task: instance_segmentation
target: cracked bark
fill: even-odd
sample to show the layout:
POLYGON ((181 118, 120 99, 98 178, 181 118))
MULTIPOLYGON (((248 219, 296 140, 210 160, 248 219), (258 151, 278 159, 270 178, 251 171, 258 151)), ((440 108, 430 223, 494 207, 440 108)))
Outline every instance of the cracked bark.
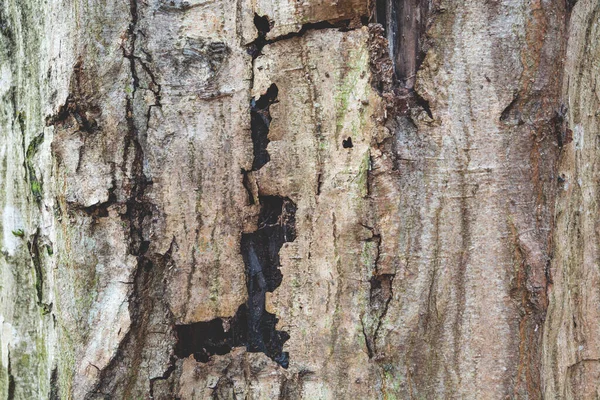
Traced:
POLYGON ((376 1, 346 0, 326 4, 321 2, 222 0, 77 1, 47 4, 29 0, 7 0, 0 5, 0 199, 3 211, 0 264, 0 399, 203 398, 593 398, 599 395, 600 364, 597 305, 596 142, 599 6, 592 0, 541 2, 376 1))

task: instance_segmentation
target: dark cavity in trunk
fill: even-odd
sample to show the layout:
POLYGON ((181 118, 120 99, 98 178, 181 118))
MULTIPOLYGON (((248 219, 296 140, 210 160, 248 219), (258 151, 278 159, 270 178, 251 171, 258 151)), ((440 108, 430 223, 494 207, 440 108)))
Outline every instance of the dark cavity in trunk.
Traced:
POLYGON ((417 70, 424 57, 423 45, 427 22, 427 18, 429 7, 429 0, 377 0, 373 18, 375 22, 383 25, 389 44, 389 50, 394 66, 395 77, 400 87, 411 90, 414 86, 417 70))
POLYGON ((207 362, 214 355, 223 355, 229 353, 232 348, 245 346, 249 352, 262 352, 284 368, 289 366, 289 353, 283 351, 283 345, 289 338, 288 332, 275 330, 278 320, 276 316, 266 311, 265 306, 266 293, 274 291, 281 283, 280 261, 279 252, 284 243, 296 240, 295 221, 296 206, 290 199, 273 196, 260 196, 261 210, 258 223, 258 229, 254 232, 243 234, 241 242, 241 250, 245 265, 246 280, 248 295, 248 302, 240 306, 234 318, 218 318, 210 321, 176 326, 178 342, 174 353, 182 359, 192 354, 198 362, 207 362))

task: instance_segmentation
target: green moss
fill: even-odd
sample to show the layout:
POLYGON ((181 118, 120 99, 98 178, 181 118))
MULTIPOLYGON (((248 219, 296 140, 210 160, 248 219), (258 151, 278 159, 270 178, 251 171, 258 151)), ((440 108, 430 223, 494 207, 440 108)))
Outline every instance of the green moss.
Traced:
POLYGON ((24 237, 24 230, 22 229, 18 229, 16 230, 12 230, 12 234, 17 237, 21 237, 20 238, 24 237))
POLYGON ((363 241, 363 247, 361 253, 361 261, 362 265, 367 267, 368 272, 372 273, 374 269, 374 265, 375 261, 374 255, 376 255, 378 243, 372 240, 363 241))
POLYGON ((32 162, 31 161, 33 157, 37 152, 40 146, 44 139, 44 137, 43 132, 32 139, 27 149, 26 154, 26 158, 28 162, 32 162))
POLYGON ((397 376, 399 375, 394 365, 390 364, 383 364, 382 369, 384 377, 385 395, 385 399, 397 399, 397 393, 400 393, 402 388, 401 385, 405 379, 401 376, 397 376))
POLYGON ((39 203, 42 198, 42 185, 40 181, 36 176, 34 167, 33 162, 33 158, 37 152, 40 146, 44 139, 43 133, 32 139, 27 149, 26 154, 26 166, 28 173, 30 188, 35 200, 39 203))
POLYGON ((41 200, 42 195, 42 191, 41 184, 36 178, 35 180, 31 180, 31 184, 30 185, 32 193, 36 199, 37 200, 41 200))

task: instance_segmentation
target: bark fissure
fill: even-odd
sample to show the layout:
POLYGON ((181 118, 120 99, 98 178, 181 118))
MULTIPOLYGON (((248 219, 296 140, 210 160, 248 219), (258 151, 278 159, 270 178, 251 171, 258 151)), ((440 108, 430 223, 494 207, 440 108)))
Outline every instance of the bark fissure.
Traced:
POLYGON ((288 340, 289 336, 286 332, 275 329, 278 320, 276 316, 266 311, 266 292, 272 292, 280 286, 282 279, 280 268, 279 252, 284 243, 294 241, 296 236, 295 225, 296 206, 290 199, 270 196, 260 196, 261 210, 258 222, 258 229, 254 232, 242 235, 241 248, 246 268, 246 279, 248 294, 248 350, 252 352, 263 352, 286 369, 288 365, 289 354, 282 350, 284 342, 288 340))
POLYGON ((273 23, 268 16, 260 16, 255 13, 254 21, 258 31, 258 38, 248 45, 247 51, 254 59, 260 55, 260 52, 264 46, 298 37, 304 36, 307 32, 317 30, 338 29, 341 31, 351 31, 368 25, 368 20, 362 17, 359 22, 349 19, 339 20, 334 22, 328 21, 309 22, 302 25, 299 31, 289 33, 269 39, 265 38, 273 25, 273 23))
POLYGON ((43 314, 49 314, 52 310, 52 304, 47 304, 43 303, 44 276, 42 263, 40 249, 40 231, 38 227, 32 238, 27 244, 33 267, 35 280, 34 286, 37 297, 37 305, 40 307, 43 314))
MULTIPOLYGON (((140 378, 140 372, 125 375, 120 369, 135 368, 142 362, 148 334, 155 322, 150 319, 163 304, 165 271, 171 259, 171 255, 176 244, 174 239, 165 255, 149 253, 150 241, 145 222, 153 217, 155 205, 146 197, 154 182, 144 173, 145 155, 141 137, 148 128, 136 126, 134 101, 140 87, 137 65, 140 65, 150 78, 153 87, 147 88, 153 93, 155 102, 147 107, 145 120, 149 122, 151 108, 156 106, 161 107, 160 98, 161 88, 148 65, 139 57, 135 55, 138 24, 138 9, 137 0, 129 0, 130 20, 125 44, 121 46, 123 57, 129 61, 130 76, 132 85, 130 93, 126 95, 124 112, 127 129, 124 141, 124 158, 121 167, 123 176, 127 178, 123 188, 127 196, 124 202, 126 207, 120 218, 128 228, 128 253, 136 257, 137 264, 133 273, 133 282, 123 282, 132 286, 128 298, 131 326, 120 342, 116 353, 107 366, 99 371, 99 377, 94 389, 87 396, 92 397, 96 394, 109 394, 117 388, 127 397, 133 394, 136 381, 140 378)), ((99 217, 108 216, 107 208, 119 202, 113 192, 116 188, 113 184, 108 202, 87 208, 87 213, 99 217)), ((170 324, 174 316, 166 309, 161 319, 170 324)), ((166 368, 165 375, 174 367, 171 362, 166 368)), ((152 387, 153 380, 151 378, 148 386, 152 387)), ((166 338, 171 332, 164 332, 166 338)), ((113 182, 115 178, 113 170, 113 182)))
POLYGON ((417 71, 425 55, 423 44, 429 9, 429 0, 403 0, 399 1, 377 0, 373 17, 374 22, 381 24, 385 31, 385 35, 388 41, 389 53, 393 62, 395 76, 400 86, 407 89, 412 89, 415 83, 417 71))
POLYGON ((50 389, 49 400, 60 400, 60 392, 58 374, 58 368, 54 367, 51 374, 50 381, 50 389))
POLYGON ((256 171, 265 165, 270 159, 267 148, 270 141, 268 137, 270 123, 272 118, 271 117, 269 108, 277 100, 278 89, 276 85, 272 84, 268 89, 264 95, 260 96, 258 100, 252 99, 250 107, 251 117, 251 134, 253 145, 254 156, 252 170, 256 171))
MULTIPOLYGON (((251 126, 251 137, 253 145, 253 159, 251 171, 242 170, 243 185, 248 195, 248 204, 254 204, 256 200, 261 205, 255 232, 242 234, 240 248, 244 262, 248 297, 246 304, 241 305, 235 315, 230 318, 220 318, 183 325, 176 325, 177 341, 175 353, 180 359, 193 355, 197 362, 208 362, 213 355, 225 355, 236 347, 245 347, 250 352, 262 352, 285 369, 289 364, 289 353, 283 351, 283 345, 289 338, 287 332, 276 330, 278 318, 266 310, 266 292, 272 292, 281 284, 282 276, 280 270, 279 251, 285 242, 293 241, 296 237, 295 226, 296 205, 288 198, 273 196, 262 196, 252 186, 258 186, 252 171, 257 171, 271 160, 267 149, 269 142, 270 106, 277 101, 278 89, 275 84, 271 84, 264 94, 257 99, 252 98, 250 104, 251 126)), ((262 48, 270 42, 265 39, 272 25, 268 17, 255 15, 254 22, 258 32, 258 37, 247 49, 252 58, 253 69, 255 60, 261 53, 262 48)), ((255 82, 252 74, 251 88, 255 82)))
POLYGON ((429 0, 404 0, 397 2, 386 0, 377 0, 372 17, 374 24, 370 24, 370 63, 373 76, 372 81, 373 87, 380 92, 392 114, 399 115, 409 115, 412 109, 423 109, 429 118, 434 119, 428 101, 415 91, 416 74, 426 54, 426 33, 429 15, 429 0))
POLYGON ((33 138, 30 142, 25 153, 25 161, 27 172, 28 183, 32 194, 38 206, 41 206, 42 194, 43 188, 41 178, 38 178, 34 167, 33 159, 37 152, 44 139, 44 135, 43 132, 33 138))
POLYGON ((7 357, 8 361, 7 366, 8 384, 7 395, 7 400, 15 400, 15 395, 16 387, 15 378, 13 374, 12 366, 12 362, 10 352, 9 352, 7 357))
POLYGON ((261 210, 256 231, 242 235, 241 250, 245 265, 248 300, 246 304, 241 305, 235 315, 230 318, 218 318, 205 322, 200 322, 184 325, 176 325, 177 341, 175 353, 180 359, 193 355, 197 362, 208 362, 213 355, 223 355, 229 353, 234 347, 246 347, 247 351, 264 353, 286 369, 289 362, 289 354, 282 349, 289 336, 286 332, 276 330, 277 317, 266 310, 266 293, 274 291, 281 283, 282 276, 280 270, 279 251, 282 245, 295 239, 295 218, 296 206, 290 199, 270 196, 260 196, 261 210))

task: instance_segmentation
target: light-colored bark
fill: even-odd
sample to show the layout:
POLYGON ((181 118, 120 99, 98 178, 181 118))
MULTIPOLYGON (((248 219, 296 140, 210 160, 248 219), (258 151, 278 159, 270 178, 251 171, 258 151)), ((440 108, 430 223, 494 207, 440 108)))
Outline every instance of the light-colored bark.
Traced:
POLYGON ((595 168, 598 56, 597 1, 562 2, 517 0, 402 2, 402 13, 413 13, 416 22, 402 27, 400 45, 390 47, 378 25, 366 25, 376 5, 360 0, 334 2, 157 0, 6 0, 0 6, 0 202, 2 206, 0 308, 0 397, 12 399, 184 398, 306 398, 595 398, 598 388, 595 168), (220 354, 205 354, 195 341, 217 340, 218 330, 248 330, 255 317, 250 305, 265 301, 262 318, 278 318, 265 349, 254 351, 248 337, 220 354), (273 291, 247 293, 256 274, 256 259, 273 291), (281 283, 268 270, 280 263, 281 283))

